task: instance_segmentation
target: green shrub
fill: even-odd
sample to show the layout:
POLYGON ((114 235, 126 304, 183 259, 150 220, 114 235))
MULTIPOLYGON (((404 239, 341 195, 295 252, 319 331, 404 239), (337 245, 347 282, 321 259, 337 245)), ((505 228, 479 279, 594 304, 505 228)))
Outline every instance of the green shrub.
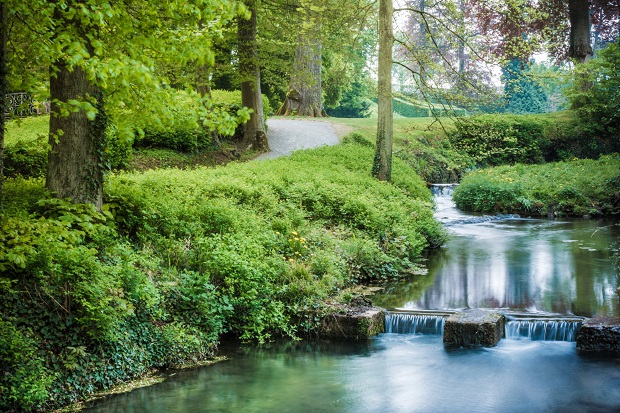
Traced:
POLYGON ((454 192, 453 198, 458 208, 469 211, 484 212, 503 212, 539 216, 594 216, 614 214, 618 213, 618 200, 620 196, 619 176, 620 161, 618 157, 604 156, 597 160, 579 160, 527 166, 519 164, 512 166, 504 166, 476 171, 466 175, 454 192))
POLYGON ((24 334, 11 323, 0 319, 0 408, 4 411, 14 411, 29 410, 45 400, 48 396, 48 390, 51 383, 54 379, 54 374, 47 369, 44 362, 38 353, 36 344, 29 334, 24 334))
POLYGON ((47 137, 40 137, 35 140, 19 140, 13 144, 5 146, 4 159, 4 175, 7 177, 14 177, 18 176, 29 177, 41 177, 45 176, 47 168, 48 146, 47 137))
POLYGON ((545 138, 543 125, 536 118, 516 115, 510 116, 485 115, 477 117, 464 119, 456 124, 456 131, 450 135, 450 141, 458 151, 462 151, 472 158, 479 166, 487 166, 519 163, 539 163, 544 160, 541 147, 545 138))
MULTIPOLYGON (((42 380, 35 396, 23 392, 21 404, 47 410, 74 402, 98 390, 141 375, 154 367, 174 367, 211 356, 219 338, 226 332, 242 339, 264 341, 276 336, 310 334, 330 303, 348 295, 341 292, 358 281, 390 278, 413 274, 422 249, 442 244, 446 233, 433 218, 431 195, 423 181, 400 160, 394 160, 393 183, 380 182, 369 176, 374 151, 369 145, 349 144, 297 152, 292 157, 212 169, 180 170, 154 170, 139 174, 123 173, 111 175, 106 188, 107 198, 101 213, 91 207, 49 198, 41 180, 7 179, 7 207, 0 217, 0 314, 3 320, 20 320, 19 332, 4 330, 2 335, 19 344, 4 357, 13 360, 15 370, 42 376, 53 370, 54 378, 42 380), (16 353, 30 355, 33 366, 16 353)), ((0 375, 0 386, 8 388, 13 385, 9 376, 0 375)), ((9 410, 10 404, 0 404, 0 410, 9 410)))

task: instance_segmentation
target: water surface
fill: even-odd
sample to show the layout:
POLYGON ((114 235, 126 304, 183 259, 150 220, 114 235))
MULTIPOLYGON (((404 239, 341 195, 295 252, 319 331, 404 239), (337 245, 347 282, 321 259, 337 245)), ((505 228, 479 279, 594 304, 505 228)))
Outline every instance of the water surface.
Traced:
MULTIPOLYGON (((495 348, 446 350, 439 334, 386 334, 362 343, 343 343, 323 341, 283 342, 261 347, 225 345, 220 349, 229 359, 215 365, 177 373, 161 384, 110 397, 85 410, 92 413, 302 412, 347 413, 369 412, 398 413, 402 412, 443 413, 620 412, 620 355, 586 355, 576 351, 574 341, 536 341, 521 337, 503 340, 495 348)), ((392 308, 453 309, 481 307, 506 308, 523 312, 586 315, 618 315, 618 299, 614 293, 618 283, 612 251, 619 230, 610 221, 501 219, 462 214, 445 198, 438 198, 437 215, 454 234, 447 246, 429 256, 427 275, 389 285, 375 302, 392 308)))

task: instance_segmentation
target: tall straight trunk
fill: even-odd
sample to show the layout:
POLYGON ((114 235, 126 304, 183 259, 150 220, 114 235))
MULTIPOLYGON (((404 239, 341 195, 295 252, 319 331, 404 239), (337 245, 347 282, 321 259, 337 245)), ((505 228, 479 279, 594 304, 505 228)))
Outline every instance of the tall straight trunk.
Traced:
POLYGON ((591 45, 591 26, 589 12, 589 0, 569 0, 570 35, 569 56, 579 63, 586 63, 593 55, 593 51, 591 45))
POLYGON ((244 126, 243 145, 248 149, 252 148, 261 151, 265 151, 269 150, 267 138, 264 125, 265 121, 262 102, 260 82, 260 71, 258 51, 256 35, 257 29, 257 18, 256 14, 257 10, 256 0, 247 0, 246 4, 251 12, 251 16, 249 20, 239 19, 238 23, 239 63, 239 71, 241 79, 241 89, 242 105, 253 110, 249 119, 244 126))
POLYGON ((0 5, 0 212, 3 208, 3 203, 4 167, 4 156, 5 120, 5 115, 7 111, 7 105, 6 96, 8 92, 7 75, 7 45, 8 25, 7 10, 5 2, 1 0, 0 5))
POLYGON ((103 187, 103 170, 102 161, 105 139, 106 118, 103 109, 103 100, 101 91, 89 81, 85 72, 79 66, 70 70, 62 63, 57 63, 55 73, 51 73, 50 82, 50 93, 52 101, 50 123, 50 140, 51 150, 48 156, 48 165, 46 179, 46 186, 57 198, 69 198, 75 203, 91 203, 101 210, 103 187), (71 113, 67 116, 60 116, 57 101, 64 102, 71 100, 84 101, 95 97, 98 111, 95 120, 90 121, 83 110, 71 113))
POLYGON ((297 38, 297 45, 291 77, 286 99, 278 111, 276 115, 296 115, 316 117, 326 116, 322 102, 321 70, 322 66, 322 46, 320 38, 320 23, 318 14, 307 9, 305 13, 308 29, 301 32, 297 38))
MULTIPOLYGON (((459 75, 461 76, 465 73, 466 60, 465 47, 464 30, 462 30, 458 39, 458 53, 459 75)), ((460 19, 459 24, 460 28, 464 28, 465 24, 465 16, 466 10, 464 0, 461 0, 459 5, 460 11, 460 19)))
POLYGON ((392 97, 392 79, 391 75, 392 69, 392 49, 394 40, 392 22, 393 9, 392 0, 380 0, 379 11, 379 49, 378 72, 378 119, 375 155, 372 170, 372 175, 380 180, 387 181, 391 180, 392 156, 393 126, 392 97))

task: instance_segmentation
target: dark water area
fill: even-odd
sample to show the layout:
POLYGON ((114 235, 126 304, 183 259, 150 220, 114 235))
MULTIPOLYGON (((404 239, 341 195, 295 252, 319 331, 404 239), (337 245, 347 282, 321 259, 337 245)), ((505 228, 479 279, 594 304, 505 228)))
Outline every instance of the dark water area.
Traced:
POLYGON ((286 341, 260 346, 221 345, 221 351, 228 359, 211 366, 178 372, 160 384, 97 401, 84 410, 91 413, 314 412, 525 413, 538 412, 595 413, 620 412, 620 354, 586 354, 578 352, 570 339, 575 330, 543 318, 551 313, 567 316, 619 315, 619 305, 615 290, 619 284, 613 256, 618 230, 613 221, 515 219, 511 217, 487 217, 463 214, 456 210, 447 197, 438 197, 437 215, 453 234, 449 244, 427 257, 428 274, 388 285, 375 299, 376 304, 390 308, 419 309, 423 315, 417 318, 406 315, 390 320, 391 331, 361 343, 318 341, 286 341), (507 337, 493 348, 447 350, 443 346, 441 334, 443 322, 425 314, 423 310, 449 310, 476 307, 509 309, 520 317, 532 317, 508 324, 507 337))

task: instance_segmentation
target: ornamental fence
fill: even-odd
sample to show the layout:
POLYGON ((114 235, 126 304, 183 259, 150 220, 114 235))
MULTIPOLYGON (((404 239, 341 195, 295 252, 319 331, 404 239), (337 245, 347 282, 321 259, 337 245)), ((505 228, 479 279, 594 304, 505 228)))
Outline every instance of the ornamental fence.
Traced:
POLYGON ((20 92, 16 93, 10 93, 6 95, 6 103, 9 112, 6 114, 21 117, 32 116, 50 113, 50 101, 40 102, 35 102, 31 96, 24 92, 20 92))

